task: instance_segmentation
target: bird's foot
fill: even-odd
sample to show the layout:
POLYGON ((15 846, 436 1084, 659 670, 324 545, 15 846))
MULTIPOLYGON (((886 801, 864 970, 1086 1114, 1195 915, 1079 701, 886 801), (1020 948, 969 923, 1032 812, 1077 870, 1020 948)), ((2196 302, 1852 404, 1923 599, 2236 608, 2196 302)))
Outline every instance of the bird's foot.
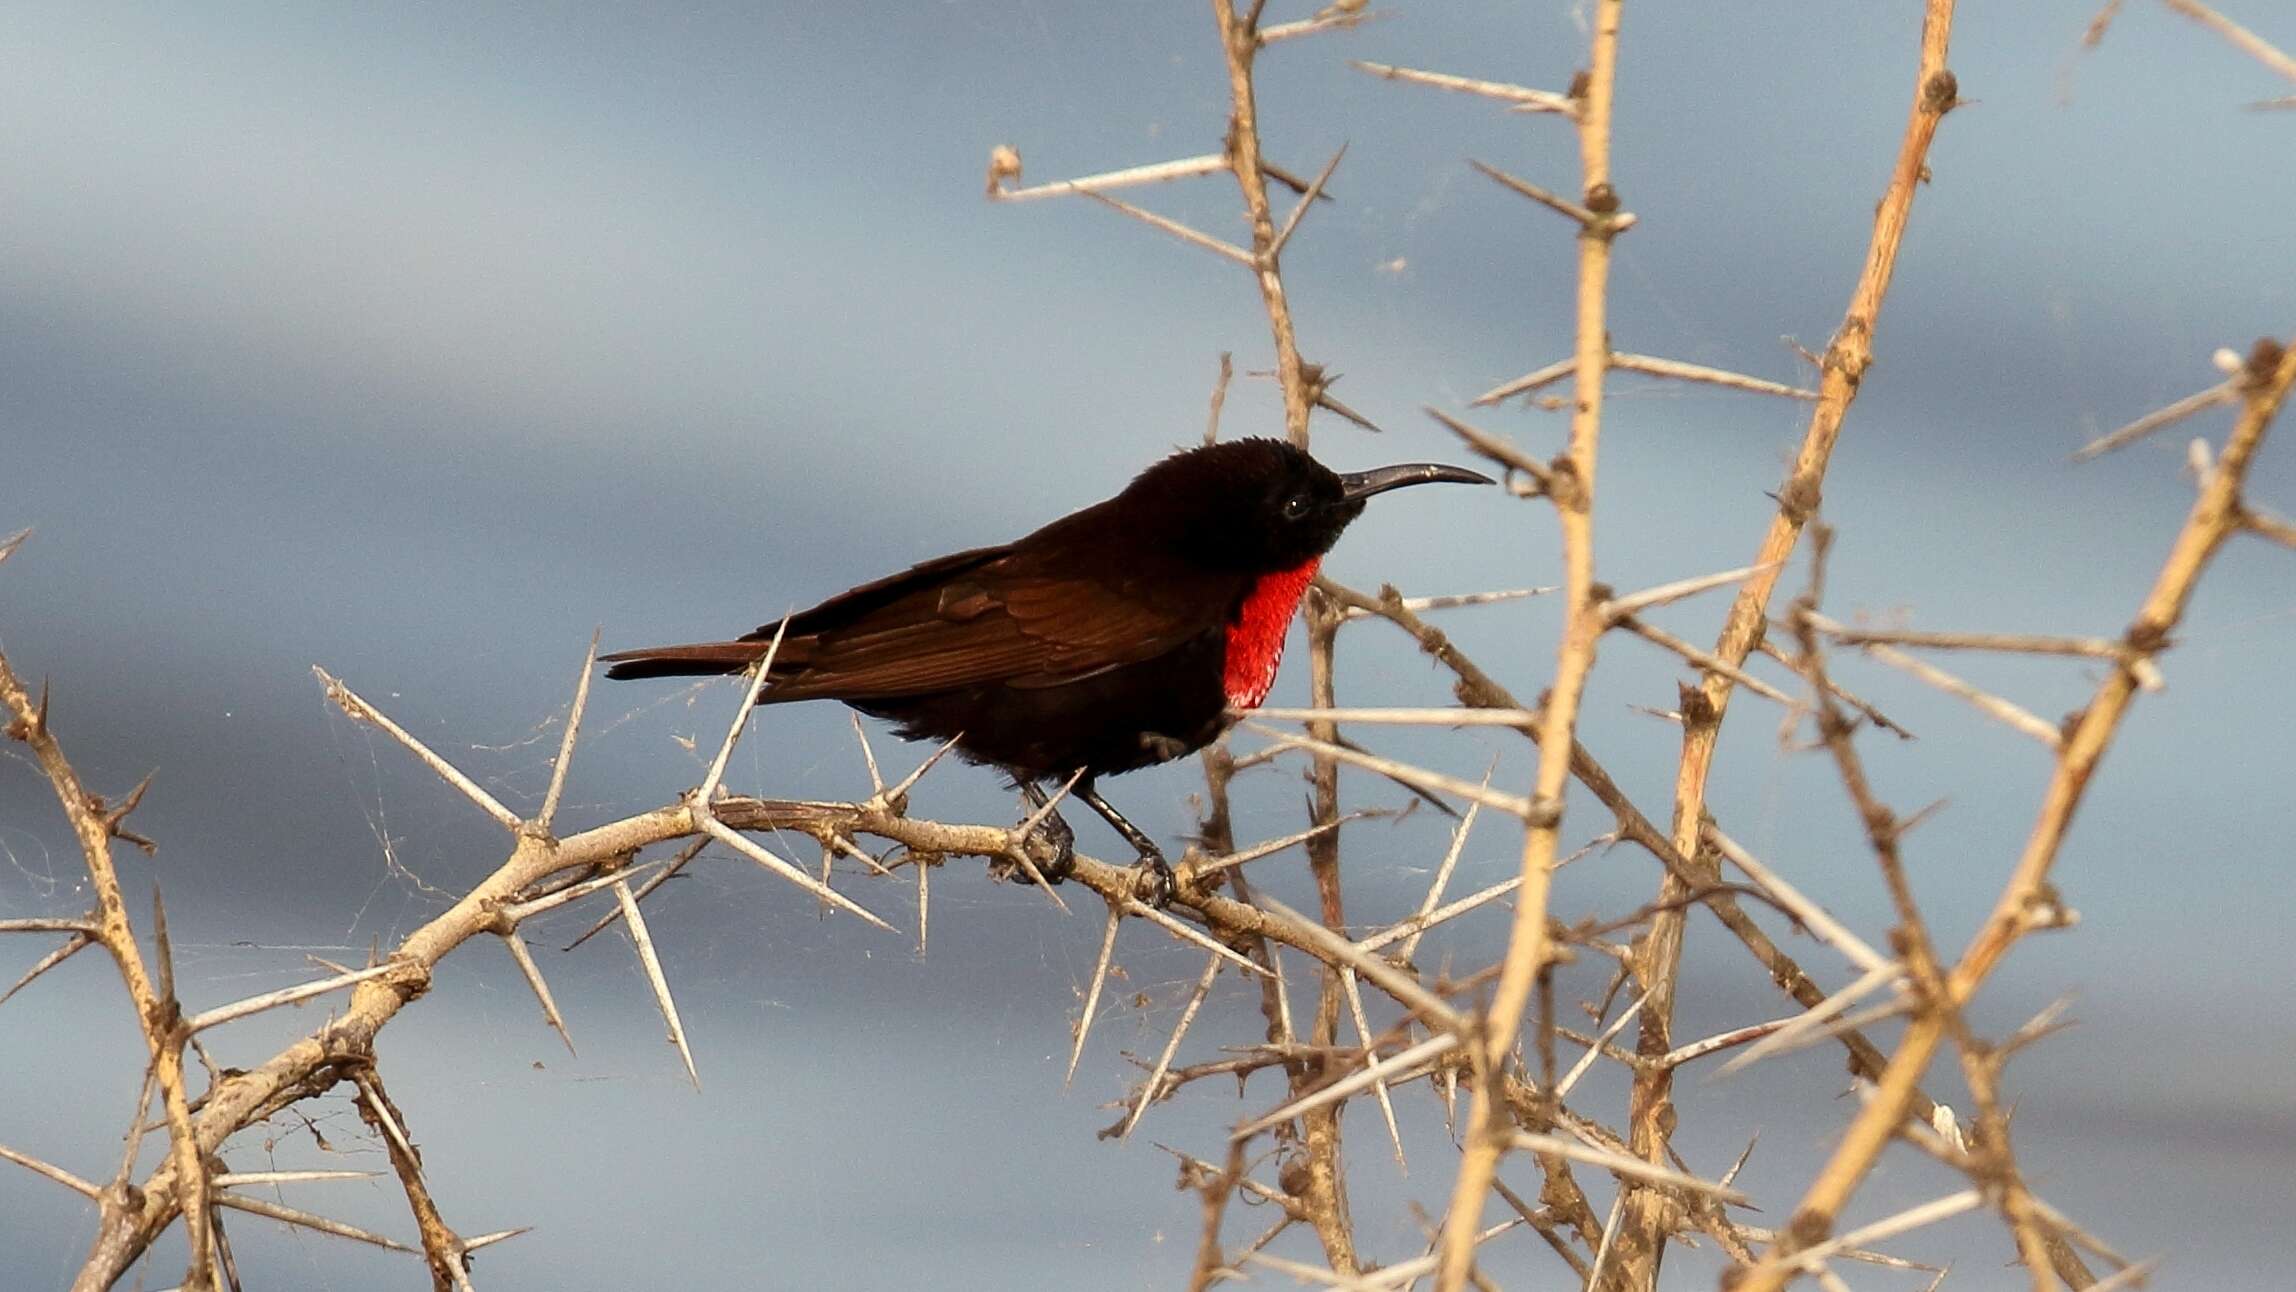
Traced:
POLYGON ((1133 895, 1156 910, 1164 910, 1174 898, 1176 890, 1175 876, 1172 868, 1159 850, 1152 847, 1142 850, 1131 872, 1133 895))
MULTIPOLYGON (((1073 830, 1056 810, 1044 814, 1033 829, 1015 840, 1017 847, 1025 852, 1037 871, 1048 884, 1059 884, 1073 871, 1075 856, 1075 838, 1073 830)), ((1033 882, 1025 867, 1015 866, 1010 877, 1015 882, 1033 882)))

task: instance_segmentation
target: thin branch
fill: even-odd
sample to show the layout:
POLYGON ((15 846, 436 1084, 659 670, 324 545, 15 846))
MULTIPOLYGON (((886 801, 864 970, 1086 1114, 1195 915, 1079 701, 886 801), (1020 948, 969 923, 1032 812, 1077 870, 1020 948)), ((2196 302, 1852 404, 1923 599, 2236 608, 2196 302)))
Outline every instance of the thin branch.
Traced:
POLYGON ((1576 120, 1579 104, 1569 96, 1522 86, 1351 59, 1348 66, 1378 77, 1480 96, 1506 102, 1523 110, 1556 113, 1576 120))
MULTIPOLYGON (((1967 1001, 2015 942, 2032 929, 2062 922, 2046 880, 2099 761, 2108 748, 2139 686, 2125 667, 2108 674, 2067 734, 2032 832, 2000 899, 1949 975, 1952 1005, 1967 1001)), ((2125 638, 2133 649, 2149 657, 2168 643, 2213 555, 2240 524, 2239 493, 2255 455, 2296 380, 2296 349, 2269 338, 2255 344, 2243 378, 2243 407, 2214 470, 2206 481, 2125 638)), ((1837 1215, 1906 1117, 1913 1089, 1946 1034, 1948 1009, 1930 1009, 1914 1019, 1867 1104, 1797 1208, 1823 1224, 1837 1215)), ((1792 1233, 1747 1274, 1743 1292, 1775 1292, 1785 1281, 1788 1262, 1800 1243, 1792 1233)))
POLYGON ((1461 1042, 1458 1034, 1441 1033, 1384 1059, 1375 1058, 1348 1075, 1236 1127, 1230 1138, 1242 1140, 1308 1112, 1341 1101, 1368 1087, 1412 1074, 1434 1059, 1458 1047, 1461 1042))
POLYGON ((1064 1086, 1071 1084, 1091 1027, 1107 976, 1121 918, 1121 910, 1111 907, 1075 1037, 1071 1055, 1064 1077, 1064 1086))
POLYGON ((2237 402, 2239 393, 2235 383, 2225 382, 2186 397, 2148 414, 2086 444, 2072 455, 2072 461, 2088 461, 2133 443, 2156 431, 2217 406, 2237 402))
POLYGON ((1583 228, 1592 228, 1599 219, 1595 213, 1544 188, 1478 161, 1470 159, 1469 164, 1480 173, 1512 191, 1573 221, 1583 228))
POLYGON ((437 775, 505 827, 515 832, 524 829, 526 823, 460 770, 441 757, 322 667, 314 665, 312 671, 325 688, 327 697, 352 718, 376 726, 404 746, 437 775))
MULTIPOLYGON (((1049 197, 1099 193, 1110 190, 1198 177, 1229 170, 1228 159, 1220 153, 1200 156, 1128 168, 1020 189, 1006 189, 993 182, 988 195, 994 200, 1008 202, 1025 201, 1049 197)), ((1015 168, 1009 173, 1017 175, 1017 158, 1015 154, 1015 168)), ((992 169, 992 180, 997 177, 992 169)))
POLYGON ((1821 397, 1818 392, 1726 370, 1645 355, 1615 352, 1610 357, 1611 368, 1652 376, 1721 386, 1748 392, 1814 402, 1821 397))
POLYGON ((650 933, 626 882, 617 881, 612 887, 623 914, 624 921, 657 1004, 666 1024, 668 1040, 677 1049, 695 1089, 700 1090, 698 1074, 680 1019, 650 933))
POLYGON ((577 1054, 569 1032, 546 982, 523 940, 515 931, 511 930, 501 933, 503 943, 537 998, 546 1021, 560 1037, 571 1055, 577 1054))
POLYGON ((1610 623, 1711 590, 1736 584, 1766 571, 1767 567, 1757 564, 1666 583, 1627 596, 1611 598, 1600 603, 1598 613, 1610 623))
POLYGON ((1119 1134, 1119 1138, 1127 1138, 1155 1097, 1180 1043, 1204 1001, 1221 966, 1221 957, 1208 957, 1205 968, 1168 1040, 1119 1134))
MULTIPOLYGON (((100 1187, 68 1171, 37 1158, 0 1145, 0 1159, 17 1164, 91 1199, 100 1198, 102 1191, 100 1187)), ((9 540, 11 544, 22 539, 20 534, 9 540)), ((0 551, 0 559, 6 554, 0 551)))
POLYGON ((2296 80, 2296 60, 2240 25, 2197 0, 2162 0, 2168 7, 2200 23, 2286 79, 2296 80))
POLYGON ((402 967, 394 962, 386 962, 315 981, 256 995, 202 1012, 183 1023, 187 1033, 198 1033, 265 1010, 294 1004, 397 971, 402 967))
POLYGON ((572 756, 586 707, 595 668, 600 634, 595 628, 586 654, 542 806, 531 825, 537 834, 548 835, 560 804, 570 769, 572 756))
POLYGON ((1249 267, 1254 263, 1251 253, 1178 222, 1094 190, 1084 190, 1085 195, 1114 209, 1190 244, 1212 252, 1235 263, 1249 267))
POLYGON ((335 1236, 354 1240, 394 1251, 419 1254, 418 1249, 358 1227, 263 1199, 242 1194, 224 1193, 213 1199, 217 1205, 335 1236))
POLYGON ((1343 143, 1310 184, 1306 192, 1301 195, 1271 244, 1267 254, 1272 258, 1279 257, 1305 215, 1321 195, 1325 186, 1345 155, 1348 147, 1343 143))

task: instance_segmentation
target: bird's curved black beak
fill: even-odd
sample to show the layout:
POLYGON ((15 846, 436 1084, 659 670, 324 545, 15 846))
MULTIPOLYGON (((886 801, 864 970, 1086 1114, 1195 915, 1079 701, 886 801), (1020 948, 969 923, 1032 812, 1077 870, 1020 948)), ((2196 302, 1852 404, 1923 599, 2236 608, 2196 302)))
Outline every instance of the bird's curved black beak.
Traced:
POLYGON ((1394 465, 1340 475, 1343 501, 1355 502, 1385 491, 1407 486, 1436 482, 1492 484, 1497 482, 1479 473, 1461 467, 1432 463, 1411 463, 1394 465))

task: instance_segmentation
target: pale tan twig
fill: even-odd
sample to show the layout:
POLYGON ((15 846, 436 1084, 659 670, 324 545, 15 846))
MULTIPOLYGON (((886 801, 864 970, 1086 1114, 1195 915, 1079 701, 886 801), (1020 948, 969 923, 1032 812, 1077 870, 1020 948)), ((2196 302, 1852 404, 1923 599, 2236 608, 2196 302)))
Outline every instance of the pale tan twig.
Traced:
POLYGON ((1064 1077, 1064 1085, 1071 1084, 1091 1027, 1107 976, 1122 915, 1120 910, 1111 906, 1108 918, 1079 1021, 1070 1059, 1064 1077))
MULTIPOLYGON (((64 1169, 27 1154, 0 1145, 0 1159, 14 1163, 91 1199, 99 1198, 102 1192, 100 1187, 64 1169)), ((22 539, 20 534, 10 540, 11 544, 22 539)))
POLYGON ((1815 1268, 1818 1263, 1853 1248, 1863 1247, 1980 1207, 1984 1201, 1982 1193, 1974 1188, 1951 1194, 1901 1211, 1844 1233, 1825 1242, 1813 1245, 1796 1254, 1795 1261, 1805 1269, 1815 1268))
MULTIPOLYGON (((1492 884, 1468 896, 1453 901, 1433 911, 1414 915, 1377 933, 1359 940, 1356 945, 1367 952, 1378 950, 1397 941, 1415 939, 1431 929, 1514 892, 1522 886, 1523 880, 1519 874, 1492 884)), ((1399 958, 1408 959, 1408 955, 1398 952, 1399 958)))
POLYGON ((1722 674, 1753 693, 1789 706, 1796 706, 1797 702, 1793 697, 1715 655, 1629 614, 1614 620, 1614 625, 1678 655, 1699 669, 1722 674))
POLYGON ((1281 731, 1257 722, 1247 721, 1240 724, 1272 739, 1281 747, 1297 749, 1376 772, 1408 785, 1457 796, 1472 802, 1478 802, 1526 820, 1532 817, 1532 802, 1520 796, 1505 794, 1459 778, 1308 737, 1281 731))
POLYGON ((1267 253, 1270 258, 1279 257, 1305 215, 1321 195, 1325 186, 1345 155, 1348 146, 1343 143, 1299 198, 1272 242, 1267 253))
POLYGON ((1871 628, 1845 625, 1820 615, 1814 622, 1818 628, 1840 644, 1851 646, 1886 644, 1931 649, 1965 650, 2088 657, 2123 662, 2132 654, 2126 644, 2108 638, 1980 632, 1945 632, 1871 628))
POLYGON ((199 1013, 182 1024, 187 1033, 201 1032, 265 1010, 294 1004, 391 973, 400 966, 388 961, 380 964, 249 997, 199 1013))
POLYGON ((1453 727, 1506 726, 1535 731, 1537 714, 1532 711, 1453 707, 1408 708, 1404 707, 1296 708, 1271 706, 1230 712, 1239 716, 1247 714, 1254 718, 1288 721, 1325 721, 1383 725, 1419 725, 1453 727))
POLYGON ((1082 190, 1084 195, 1190 244, 1247 267, 1253 266, 1252 254, 1241 248, 1201 232, 1179 222, 1094 190, 1082 190))
POLYGON ((549 834, 567 782, 573 752, 586 708, 596 662, 600 633, 594 629, 577 682, 577 686, 543 802, 531 825, 534 832, 545 836, 549 834))
POLYGON ((918 955, 921 959, 927 954, 929 931, 930 899, 930 873, 933 867, 919 860, 915 865, 918 920, 918 955))
POLYGON ((1215 959, 1223 959, 1255 975, 1266 977, 1272 976, 1272 972, 1203 933, 1186 925, 1165 912, 1127 895, 1122 900, 1124 913, 1144 918, 1164 929, 1180 941, 1196 945, 1212 953, 1215 959))
POLYGON ((1565 358, 1511 380, 1480 394, 1470 401, 1470 407, 1483 407, 1498 403, 1517 395, 1530 393, 1574 375, 1576 360, 1565 358))
POLYGON ((1291 1120, 1307 1112, 1339 1102, 1370 1086, 1414 1073, 1432 1060, 1458 1047, 1462 1043, 1456 1033, 1442 1032, 1386 1058, 1371 1058, 1364 1066, 1333 1082, 1287 1102, 1268 1113, 1239 1125, 1230 1135, 1235 1139, 1246 1139, 1268 1128, 1291 1120))
POLYGON ((1719 829, 1709 825, 1703 832, 1702 839, 1735 865, 1817 938, 1835 949, 1868 975, 1893 967, 1894 962, 1870 946, 1719 829))
POLYGON ((940 761, 952 750, 963 737, 963 733, 959 733, 938 747, 900 782, 876 796, 872 801, 891 806, 902 804, 908 792, 940 761))
POLYGON ((1180 1043, 1204 1001, 1221 966, 1221 956, 1207 958, 1206 966, 1166 1044, 1142 1089, 1140 1096, 1123 1125, 1118 1138, 1127 1138, 1155 1097, 1180 1043))
POLYGON ((2296 524, 2278 516, 2247 505, 2243 513, 2243 523, 2248 530, 2283 546, 2296 549, 2296 524))
POLYGON ((394 1251, 419 1254, 418 1249, 362 1228, 253 1196, 223 1192, 215 1197, 214 1204, 334 1236, 350 1239, 394 1251))
MULTIPOLYGON (((1353 969, 1342 967, 1340 976, 1360 1045, 1369 1053, 1375 1042, 1363 1002, 1358 977, 1353 969)), ((1374 1076, 1373 1087, 1394 1152, 1400 1174, 1408 1176, 1408 1163, 1399 1128, 1395 1116, 1390 1092, 1385 1075, 1374 1076)))
POLYGON ((695 1089, 700 1090, 698 1074, 679 1016, 649 930, 626 882, 617 880, 612 887, 623 914, 623 919, 666 1025, 668 1039, 677 1050, 695 1089))
POLYGON ((1595 213, 1544 188, 1478 161, 1470 159, 1469 164, 1480 173, 1512 191, 1573 221, 1583 228, 1594 226, 1598 219, 1595 213))
POLYGON ((736 709, 725 736, 692 799, 705 810, 716 794, 733 751, 750 718, 756 711, 758 697, 766 683, 788 626, 787 613, 777 623, 776 631, 763 656, 750 671, 743 701, 736 709))
MULTIPOLYGON (((1882 712, 1874 705, 1827 676, 1821 689, 1849 707, 1859 712, 1868 722, 1905 740, 1915 739, 1914 733, 1882 712)), ((1755 647, 1759 652, 1801 675, 1808 676, 1799 660, 1765 636, 1755 647)))
POLYGON ((1848 1007, 1874 992, 1905 979, 1905 969, 1894 963, 1886 963, 1868 971, 1828 997, 1818 1005, 1787 1021, 1715 1071, 1712 1079, 1720 1080, 1766 1058, 1794 1048, 1814 1029, 1836 1021, 1848 1007))
POLYGON ((1204 443, 1208 445, 1218 440, 1222 412, 1233 373, 1232 353, 1224 350, 1220 355, 1218 373, 1210 399, 1204 443))
POLYGON ((2162 0, 2168 7, 2190 18, 2213 31, 2284 78, 2296 81, 2296 60, 2255 34, 2198 0, 2162 0))
POLYGON ((495 1231, 465 1240, 460 1244, 464 1253, 473 1253, 483 1248, 532 1232, 532 1226, 521 1226, 503 1230, 495 1231))
POLYGON ((1616 597, 1600 602, 1596 610, 1609 624, 1616 624, 1621 619, 1707 591, 1739 583, 1764 571, 1769 567, 1758 565, 1742 567, 1674 581, 1621 597, 1616 597))
POLYGON ((1567 1097, 1570 1091, 1592 1066, 1607 1044, 1630 1022, 1638 1015, 1648 999, 1648 992, 1639 996, 1586 1048, 1585 1052, 1555 1084, 1550 1097, 1558 1103, 1567 1097))
POLYGON ((211 1182, 220 1188, 311 1182, 324 1182, 373 1179, 379 1177, 379 1172, 354 1170, 277 1170, 217 1173, 211 1182))
POLYGON ((1272 897, 1261 896, 1260 908, 1295 924, 1309 950, 1320 952, 1322 958, 1350 966, 1419 1016, 1431 1029, 1440 1028, 1458 1032, 1465 1020, 1461 1014, 1411 976, 1363 950, 1337 932, 1304 918, 1272 897))
POLYGON ((314 665, 312 671, 325 688, 328 697, 354 719, 376 726, 405 746, 423 764, 509 830, 521 831, 526 823, 463 773, 321 667, 314 665))
POLYGON ((2106 1244, 2038 1196, 2028 1194, 2029 1200, 2036 1213, 2049 1225, 2069 1239, 2120 1269, 2126 1269, 2137 1263, 2106 1244))
POLYGON ((1006 189, 993 184, 988 195, 994 200, 1008 202, 1025 201, 1049 197, 1077 195, 1196 177, 1223 172, 1230 168, 1225 155, 1216 153, 1133 167, 1019 189, 1006 189))
POLYGON ((537 998, 546 1021, 559 1035, 571 1055, 577 1053, 569 1032, 546 982, 523 940, 514 929, 500 934, 504 944, 537 998))
MULTIPOLYGON (((662 862, 651 862, 625 869, 617 867, 606 873, 560 888, 528 901, 507 903, 498 908, 502 919, 514 927, 537 915, 584 898, 620 882, 650 871, 667 871, 662 862)), ((661 874, 649 875, 649 884, 659 882, 661 874)), ((594 933, 607 925, 602 921, 589 932, 594 933)))
POLYGON ((5 991, 0 993, 0 1004, 4 1004, 16 994, 46 972, 61 964, 79 951, 97 942, 92 932, 81 932, 74 935, 38 960, 5 991))
POLYGON ((2119 1270, 2113 1274, 2092 1284, 2085 1292, 2123 1292, 2127 1289, 2146 1287, 2161 1263, 2158 1258, 2150 1258, 2119 1270))
POLYGON ((2131 444, 2161 429, 2211 408, 2237 402, 2240 394, 2235 383, 2225 382, 2183 398, 2148 414, 2086 444, 2072 455, 2074 461, 2090 460, 2131 444))
POLYGON ((1325 836, 1347 824, 1388 814, 1380 810, 1364 809, 1348 813, 1332 821, 1313 825, 1303 830, 1256 844, 1251 847, 1217 855, 1197 858, 1184 862, 1176 869, 1176 873, 1200 881, 1210 876, 1283 851, 1303 843, 1325 836))
POLYGON ((1645 375, 1721 386, 1743 391, 1814 402, 1820 397, 1818 392, 1712 367, 1640 354, 1613 352, 1610 361, 1613 370, 1632 371, 1645 375))
POLYGON ((1712 1053, 1757 1041, 1775 1032, 1803 1016, 1799 1014, 1732 1029, 1682 1045, 1651 1061, 1656 1064, 1676 1068, 1712 1053))
POLYGON ((1412 83, 1500 100, 1523 110, 1554 113, 1575 119, 1578 114, 1577 103, 1567 95, 1510 84, 1350 59, 1349 66, 1381 78, 1412 83))
POLYGON ((1346 0, 1328 6, 1322 11, 1308 18, 1261 29, 1257 34, 1258 43, 1265 46, 1332 30, 1345 30, 1393 16, 1389 11, 1369 11, 1361 0, 1346 0))
POLYGON ((695 824, 699 829, 770 871, 786 879, 820 899, 845 911, 884 931, 893 932, 892 926, 832 888, 720 821, 713 810, 697 803, 694 810, 695 824))
POLYGON ((1550 490, 1552 477, 1550 466, 1503 437, 1484 431, 1433 406, 1423 406, 1422 411, 1450 431, 1473 451, 1503 468, 1511 477, 1516 471, 1530 478, 1530 485, 1514 491, 1523 496, 1539 496, 1550 490))
POLYGON ((1750 1198, 1733 1188, 1653 1164, 1626 1154, 1554 1135, 1522 1131, 1513 1132, 1511 1141, 1514 1147, 1535 1154, 1551 1154, 1603 1168, 1618 1175, 1742 1205, 1750 1205, 1750 1198))
MULTIPOLYGON (((2033 928, 2050 926, 2056 906, 2046 892, 2047 878, 2096 766, 2115 734, 2139 685, 2125 667, 2107 676, 2066 736, 2032 833, 1996 906, 1953 969, 1948 983, 1955 1005, 1968 999, 2018 939, 2033 928)), ((2131 647, 2149 656, 2167 644, 2213 555, 2239 524, 2239 493, 2255 455, 2296 380, 2296 349, 2267 338, 2254 347, 2243 378, 2243 406, 2220 457, 2173 542, 2170 553, 2125 636, 2131 647)), ((1930 1009, 1914 1018, 1871 1097, 1798 1207, 1824 1225, 1837 1215, 1904 1120, 1912 1092, 1945 1035, 1950 1009, 1930 1009)), ((1775 1292, 1785 1282, 1787 1263, 1797 1245, 1791 1234, 1748 1273, 1743 1292, 1775 1292)))
POLYGON ((98 927, 94 921, 84 918, 24 917, 0 920, 0 933, 48 933, 65 932, 84 936, 98 933, 98 927))
MULTIPOLYGON (((2060 734, 2057 727, 2011 701, 1984 691, 1946 671, 1881 642, 1867 641, 1857 643, 1857 648, 1872 658, 1896 668, 1939 690, 1963 700, 1983 713, 2054 750, 2060 746, 2060 734)), ((1845 626, 1813 611, 1806 611, 1812 623, 1819 630, 1838 635, 1848 632, 1845 626)))
POLYGON ((1573 358, 1574 394, 1567 452, 1557 460, 1549 493, 1560 525, 1566 593, 1565 620, 1537 739, 1540 753, 1529 803, 1520 866, 1523 878, 1497 983, 1469 1053, 1478 1074, 1459 1168, 1443 1223, 1437 1292, 1460 1292, 1469 1277, 1482 1209, 1507 1138, 1493 1078, 1513 1047, 1536 982, 1551 956, 1548 899, 1565 789, 1572 773, 1579 709, 1604 623, 1595 604, 1593 526, 1597 457, 1609 350, 1607 290, 1612 239, 1627 219, 1611 182, 1611 120, 1617 68, 1621 0, 1598 0, 1593 17, 1590 64, 1575 98, 1582 173, 1581 203, 1594 219, 1580 224, 1573 358))
MULTIPOLYGON (((1417 924, 1405 938, 1397 955, 1406 962, 1411 959, 1462 855, 1465 844, 1482 806, 1479 802, 1470 802, 1466 811, 1453 831, 1450 842, 1413 919, 1417 924)), ((1486 771, 1483 783, 1487 786, 1496 765, 1495 760, 1492 768, 1486 771)))
MULTIPOLYGON (((1715 641, 1714 655, 1740 666, 1766 631, 1770 601, 1783 566, 1821 502, 1824 479, 1846 418, 1873 358, 1873 338, 1894 273, 1916 195, 1929 175, 1928 151, 1942 120, 1960 101, 1957 80, 1946 64, 1955 0, 1927 0, 1911 102, 1856 285, 1820 368, 1819 396, 1752 564, 1770 567, 1741 585, 1715 641)), ((1660 884, 1660 901, 1680 900, 1705 878, 1714 863, 1697 855, 1700 833, 1707 819, 1707 784, 1735 683, 1726 675, 1710 672, 1702 678, 1696 704, 1685 702, 1684 732, 1671 809, 1673 851, 1691 863, 1685 874, 1670 870, 1660 884)), ((1639 978, 1656 989, 1644 1015, 1644 1047, 1661 1052, 1669 1048, 1687 913, 1676 909, 1659 913, 1640 945, 1639 978)), ((1672 1222, 1666 1201, 1630 1190, 1621 1279, 1627 1288, 1652 1284, 1672 1222)), ((1636 1074, 1628 1105, 1633 1149, 1647 1160, 1660 1160, 1675 1116, 1671 1101, 1673 1069, 1651 1067, 1636 1074)))

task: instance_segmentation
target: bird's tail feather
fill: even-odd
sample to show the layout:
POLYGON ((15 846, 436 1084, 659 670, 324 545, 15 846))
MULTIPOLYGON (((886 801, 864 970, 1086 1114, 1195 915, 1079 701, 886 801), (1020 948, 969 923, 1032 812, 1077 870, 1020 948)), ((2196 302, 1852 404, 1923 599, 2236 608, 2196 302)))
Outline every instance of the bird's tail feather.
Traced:
POLYGON ((611 665, 606 676, 612 679, 638 679, 683 676, 708 676, 741 672, 758 662, 765 654, 769 643, 757 641, 729 641, 646 648, 614 653, 600 658, 611 665))

